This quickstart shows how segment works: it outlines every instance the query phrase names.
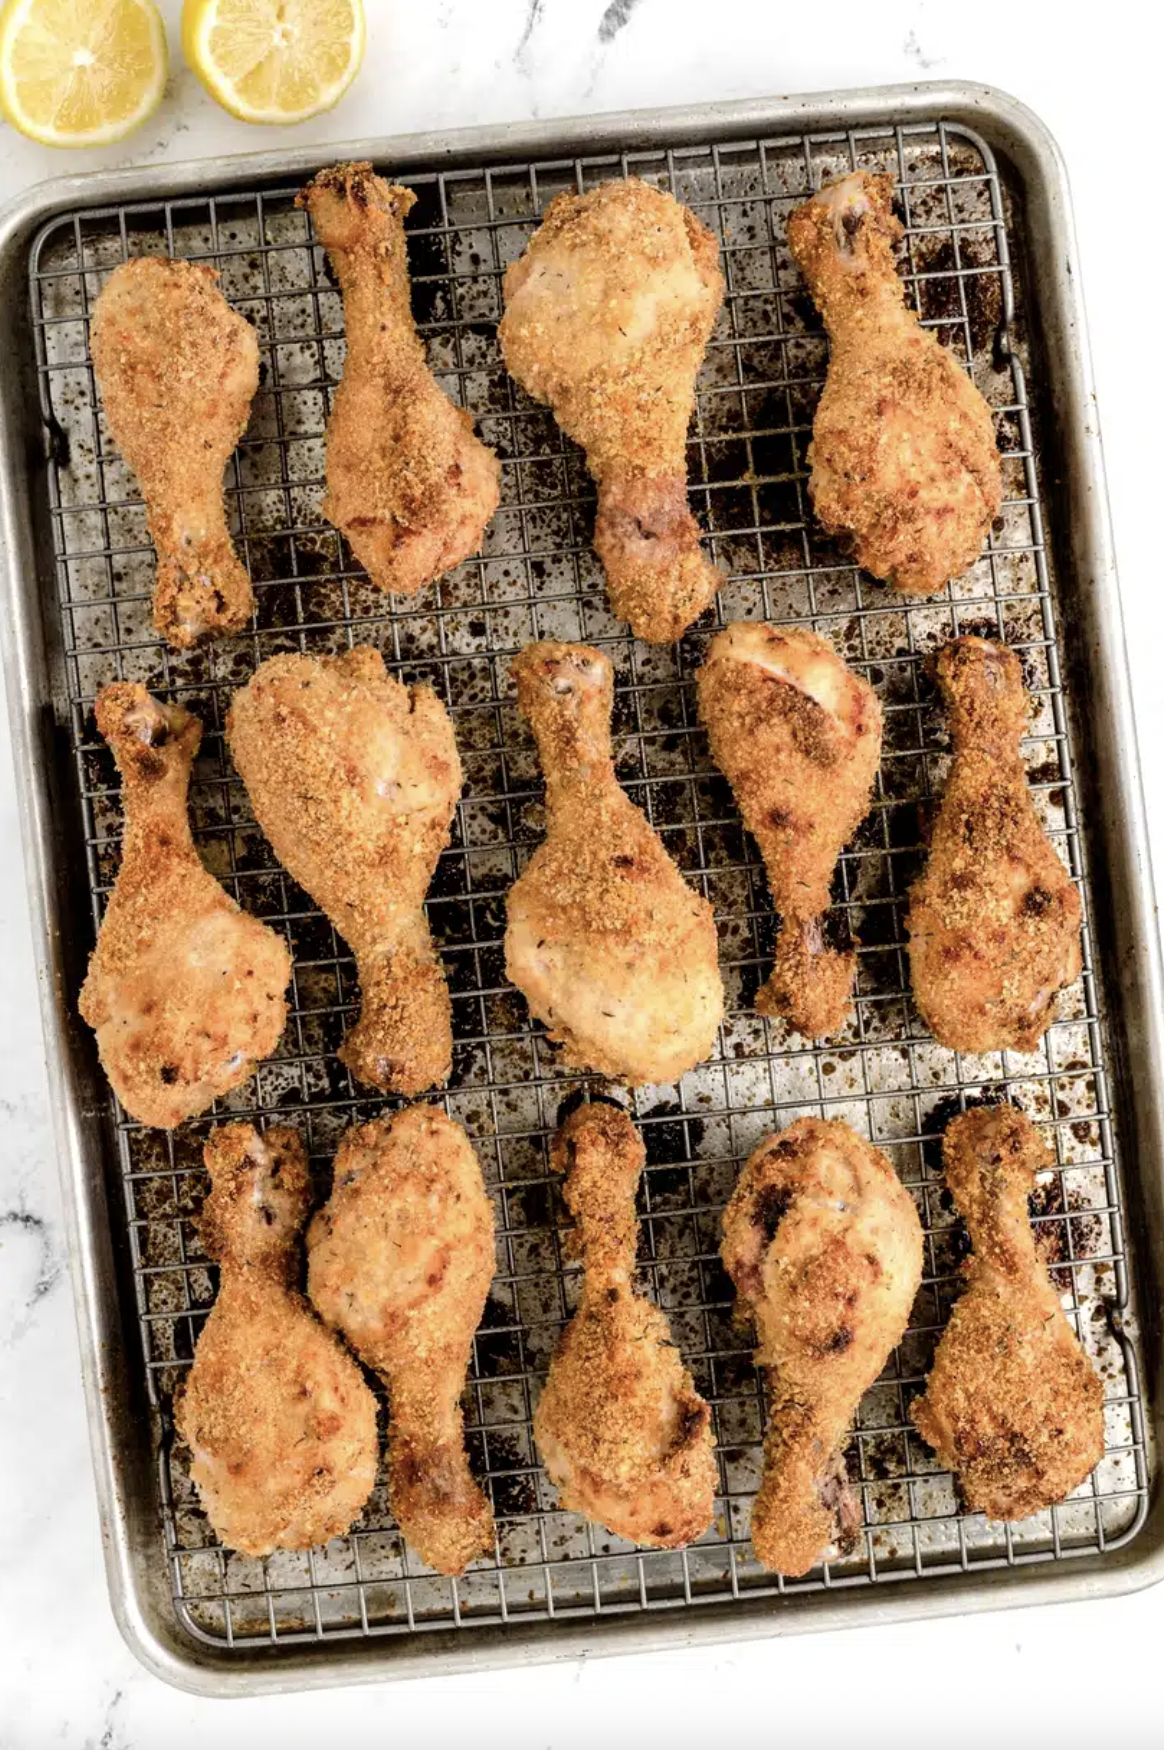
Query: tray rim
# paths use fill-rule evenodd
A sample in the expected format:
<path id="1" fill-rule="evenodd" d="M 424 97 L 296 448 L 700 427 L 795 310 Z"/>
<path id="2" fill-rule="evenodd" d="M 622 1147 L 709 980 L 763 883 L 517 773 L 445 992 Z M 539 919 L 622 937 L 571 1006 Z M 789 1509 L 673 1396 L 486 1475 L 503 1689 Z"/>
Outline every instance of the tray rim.
<path id="1" fill-rule="evenodd" d="M 1144 1527 L 1124 1550 L 1062 1564 L 1052 1572 L 1019 1568 L 934 1578 L 879 1590 L 837 1588 L 794 1600 L 757 1600 L 729 1613 L 714 1605 L 610 1618 L 597 1633 L 594 1619 L 523 1624 L 218 1653 L 183 1636 L 159 1580 L 158 1533 L 132 1492 L 142 1484 L 113 1407 L 126 1401 L 112 1246 L 100 1165 L 93 1152 L 97 1115 L 85 1105 L 67 1050 L 69 1014 L 54 900 L 54 835 L 44 639 L 14 371 L 0 406 L 0 630 L 34 952 L 102 1539 L 113 1615 L 130 1648 L 152 1674 L 189 1693 L 229 1696 L 487 1669 L 519 1663 L 680 1646 L 1126 1593 L 1164 1579 L 1164 1504 L 1158 1490 Z M 22 312 L 27 246 L 38 228 L 62 210 L 186 195 L 298 177 L 331 159 L 370 158 L 399 167 L 593 153 L 608 150 L 943 120 L 976 130 L 1009 160 L 1023 186 L 1031 251 L 1040 266 L 1039 313 L 1056 365 L 1053 390 L 1074 508 L 1071 542 L 1075 568 L 1086 589 L 1093 708 L 1107 720 L 1094 748 L 1103 780 L 1102 829 L 1121 908 L 1117 940 L 1121 1010 L 1135 1065 L 1123 1062 L 1114 1092 L 1136 1079 L 1136 1107 L 1121 1114 L 1125 1164 L 1135 1157 L 1137 1188 L 1148 1209 L 1148 1243 L 1164 1229 L 1164 984 L 1124 633 L 1066 167 L 1055 139 L 1033 111 L 1001 90 L 977 83 L 935 81 L 484 126 L 69 175 L 36 185 L 0 209 L 0 313 Z M 1145 1323 L 1161 1324 L 1158 1284 L 1142 1280 Z M 1159 1428 L 1163 1409 L 1159 1360 L 1146 1392 Z"/>

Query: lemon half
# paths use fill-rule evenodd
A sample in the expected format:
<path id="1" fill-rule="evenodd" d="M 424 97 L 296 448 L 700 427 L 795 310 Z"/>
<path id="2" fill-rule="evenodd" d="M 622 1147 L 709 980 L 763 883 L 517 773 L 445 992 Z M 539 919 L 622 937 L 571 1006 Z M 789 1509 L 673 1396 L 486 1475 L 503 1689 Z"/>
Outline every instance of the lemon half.
<path id="1" fill-rule="evenodd" d="M 117 141 L 149 117 L 161 100 L 168 70 L 164 24 L 153 0 L 9 0 L 0 14 L 0 109 L 11 124 L 28 137 L 53 146 L 95 146 Z"/>
<path id="2" fill-rule="evenodd" d="M 209 93 L 233 115 L 250 123 L 293 124 L 330 108 L 349 86 L 360 66 L 364 48 L 365 30 L 362 0 L 184 0 L 182 38 L 185 57 Z"/>

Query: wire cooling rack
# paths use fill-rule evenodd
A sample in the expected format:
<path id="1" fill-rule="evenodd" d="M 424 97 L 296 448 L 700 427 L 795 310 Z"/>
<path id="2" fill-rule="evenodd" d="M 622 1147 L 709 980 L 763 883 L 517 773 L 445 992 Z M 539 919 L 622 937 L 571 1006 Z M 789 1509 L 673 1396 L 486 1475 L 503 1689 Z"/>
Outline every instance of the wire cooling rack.
<path id="1" fill-rule="evenodd" d="M 1146 1514 L 1148 1473 L 1097 987 L 1086 923 L 1083 974 L 1037 1052 L 961 1058 L 930 1040 L 909 999 L 902 910 L 949 751 L 925 659 L 959 631 L 999 636 L 1019 650 L 1036 705 L 1025 756 L 1043 820 L 1088 895 L 1026 378 L 1024 327 L 1009 266 L 1007 193 L 987 146 L 961 126 L 927 125 L 417 175 L 409 233 L 415 307 L 435 370 L 502 459 L 502 501 L 479 556 L 412 601 L 385 599 L 321 515 L 324 425 L 344 352 L 341 301 L 290 189 L 132 205 L 53 218 L 33 245 L 31 277 L 62 627 L 62 698 L 75 752 L 95 929 L 117 870 L 120 817 L 116 776 L 91 717 L 95 692 L 114 677 L 134 678 L 197 712 L 207 729 L 191 795 L 195 836 L 206 862 L 244 906 L 286 932 L 295 960 L 292 1014 L 278 1054 L 215 1112 L 295 1122 L 305 1131 L 322 1195 L 341 1130 L 384 1109 L 354 1085 L 334 1054 L 355 1007 L 354 967 L 333 930 L 274 862 L 225 751 L 221 728 L 232 690 L 275 652 L 376 644 L 396 674 L 432 681 L 453 712 L 467 783 L 428 906 L 453 993 L 456 1061 L 445 1104 L 474 1137 L 498 1213 L 498 1266 L 466 1387 L 467 1440 L 498 1517 L 497 1552 L 455 1583 L 424 1570 L 395 1529 L 381 1484 L 352 1532 L 321 1549 L 257 1561 L 222 1551 L 199 1508 L 169 1411 L 217 1283 L 196 1236 L 208 1118 L 167 1136 L 113 1112 L 157 1461 L 162 1523 L 176 1612 L 190 1634 L 221 1648 L 322 1639 L 735 1601 L 1082 1556 L 1126 1543 Z M 504 895 L 543 829 L 538 768 L 513 704 L 508 660 L 528 640 L 547 636 L 600 642 L 616 662 L 618 772 L 717 913 L 728 1005 L 716 1056 L 675 1085 L 639 1089 L 633 1105 L 649 1154 L 640 1196 L 642 1284 L 663 1307 L 714 1417 L 720 1477 L 714 1526 L 686 1552 L 640 1552 L 559 1508 L 531 1444 L 531 1408 L 577 1284 L 558 1247 L 562 1207 L 546 1153 L 562 1105 L 578 1088 L 503 977 Z M 728 294 L 703 370 L 689 447 L 692 502 L 727 581 L 714 611 L 674 649 L 636 645 L 609 615 L 590 539 L 594 500 L 579 454 L 506 376 L 495 341 L 502 280 L 553 194 L 633 172 L 671 189 L 719 234 Z M 860 1409 L 847 1463 L 865 1515 L 857 1546 L 797 1582 L 765 1575 L 747 1541 L 763 1428 L 757 1378 L 718 1255 L 720 1217 L 741 1160 L 766 1131 L 805 1113 L 844 1117 L 884 1148 L 916 1198 L 926 1231 L 926 1274 L 908 1335 Z M 854 166 L 893 174 L 906 233 L 900 265 L 922 318 L 970 369 L 996 412 L 1006 499 L 980 563 L 934 600 L 911 604 L 864 578 L 811 520 L 805 456 L 827 349 L 784 242 L 787 212 L 824 180 Z M 1107 1387 L 1107 1455 L 1069 1503 L 1012 1527 L 969 1516 L 907 1417 L 955 1292 L 966 1237 L 941 1187 L 938 1138 L 951 1113 L 982 1094 L 1012 1097 L 1040 1122 L 1056 1156 L 1031 1205 L 1058 1285 Z M 836 898 L 861 941 L 856 1011 L 842 1037 L 815 1048 L 749 1008 L 772 949 L 764 876 L 696 723 L 692 678 L 715 625 L 742 616 L 813 625 L 870 679 L 885 707 L 885 743 L 875 805 L 839 867 Z M 106 437 L 89 362 L 87 320 L 108 271 L 130 255 L 162 252 L 218 265 L 225 294 L 259 329 L 264 381 L 228 477 L 229 514 L 259 602 L 252 632 L 179 656 L 159 644 L 149 617 L 153 562 L 137 488 Z"/>

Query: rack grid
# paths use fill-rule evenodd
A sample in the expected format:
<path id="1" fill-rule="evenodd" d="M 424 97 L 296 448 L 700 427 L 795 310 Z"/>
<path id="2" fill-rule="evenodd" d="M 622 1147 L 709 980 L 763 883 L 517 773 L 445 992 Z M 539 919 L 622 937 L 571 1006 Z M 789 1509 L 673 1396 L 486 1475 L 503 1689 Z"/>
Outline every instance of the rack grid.
<path id="1" fill-rule="evenodd" d="M 1035 706 L 1024 755 L 1042 818 L 1088 902 L 1086 846 L 1076 807 L 1070 713 L 1055 639 L 1055 578 L 1045 538 L 1023 311 L 1010 265 L 1008 192 L 988 146 L 961 124 L 924 124 L 414 174 L 409 240 L 415 310 L 434 370 L 502 460 L 502 501 L 480 554 L 412 601 L 384 597 L 322 516 L 324 425 L 344 356 L 341 300 L 290 188 L 144 202 L 53 217 L 34 242 L 31 282 L 62 636 L 60 709 L 72 737 L 95 931 L 116 872 L 121 821 L 115 772 L 91 717 L 96 691 L 112 678 L 132 678 L 197 712 L 206 731 L 191 793 L 192 824 L 203 859 L 243 905 L 285 932 L 296 959 L 290 1021 L 278 1053 L 209 1117 L 169 1134 L 142 1129 L 112 1102 L 174 1608 L 190 1635 L 222 1648 L 683 1607 L 904 1581 L 995 1566 L 1059 1562 L 1126 1544 L 1145 1520 L 1149 1478 L 1115 1145 L 1105 1076 L 1103 999 L 1085 921 L 1083 974 L 1036 1052 L 960 1057 L 929 1039 L 910 1000 L 903 912 L 949 752 L 926 661 L 950 635 L 977 630 L 1018 649 Z M 452 711 L 467 781 L 428 906 L 453 993 L 455 1054 L 446 1107 L 473 1135 L 498 1213 L 498 1266 L 465 1390 L 469 1448 L 498 1516 L 497 1551 L 456 1582 L 426 1571 L 397 1534 L 381 1481 L 353 1531 L 322 1549 L 255 1560 L 221 1550 L 199 1508 L 170 1410 L 217 1282 L 196 1235 L 205 1134 L 225 1114 L 294 1122 L 305 1131 L 321 1197 L 339 1134 L 385 1108 L 353 1083 L 333 1054 L 355 1008 L 354 965 L 330 926 L 272 859 L 226 751 L 221 729 L 231 693 L 267 657 L 285 649 L 324 653 L 356 643 L 380 647 L 392 673 L 434 684 Z M 559 1508 L 532 1446 L 531 1409 L 577 1285 L 559 1244 L 564 1212 L 546 1149 L 562 1107 L 580 1088 L 503 976 L 504 895 L 542 832 L 534 750 L 514 707 L 508 659 L 536 637 L 582 638 L 606 647 L 615 664 L 619 777 L 716 910 L 728 1006 L 716 1056 L 672 1086 L 639 1089 L 630 1102 L 648 1149 L 640 1197 L 642 1286 L 659 1301 L 714 1416 L 720 1484 L 714 1526 L 685 1552 L 640 1552 Z M 554 194 L 631 173 L 668 187 L 718 233 L 728 291 L 703 370 L 689 444 L 692 503 L 727 579 L 715 608 L 675 647 L 636 644 L 608 613 L 590 538 L 594 499 L 579 453 L 505 374 L 495 337 L 503 279 Z M 865 1512 L 858 1544 L 796 1582 L 764 1574 L 747 1543 L 763 1431 L 759 1383 L 718 1255 L 720 1216 L 741 1161 L 763 1134 L 805 1113 L 844 1117 L 884 1148 L 917 1200 L 926 1234 L 926 1273 L 908 1334 L 860 1409 L 847 1463 Z M 917 311 L 972 373 L 996 413 L 1006 501 L 979 564 L 933 599 L 910 603 L 870 581 L 812 521 L 806 451 L 828 354 L 784 239 L 788 211 L 823 181 L 853 167 L 892 174 L 905 229 L 901 266 Z M 949 1115 L 979 1096 L 1013 1098 L 1041 1124 L 1056 1156 L 1032 1210 L 1065 1304 L 1106 1381 L 1107 1454 L 1068 1503 L 1012 1527 L 969 1515 L 907 1416 L 956 1291 L 966 1237 L 941 1186 L 938 1138 Z M 761 866 L 695 721 L 693 677 L 715 626 L 749 616 L 821 630 L 878 690 L 886 720 L 875 806 L 839 865 L 835 899 L 860 941 L 856 1009 L 841 1038 L 814 1047 L 749 1008 L 771 955 L 772 920 Z M 128 256 L 159 252 L 211 263 L 260 336 L 264 380 L 226 482 L 232 526 L 256 589 L 251 633 L 179 655 L 161 645 L 149 619 L 153 558 L 137 488 L 106 436 L 89 358 L 88 315 L 109 271 Z"/>

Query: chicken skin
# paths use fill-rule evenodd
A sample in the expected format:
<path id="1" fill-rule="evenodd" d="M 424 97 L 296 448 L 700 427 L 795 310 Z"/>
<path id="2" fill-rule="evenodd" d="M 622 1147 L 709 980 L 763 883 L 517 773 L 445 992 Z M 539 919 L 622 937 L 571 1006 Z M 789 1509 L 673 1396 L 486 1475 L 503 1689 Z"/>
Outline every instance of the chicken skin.
<path id="1" fill-rule="evenodd" d="M 259 382 L 259 350 L 255 329 L 221 296 L 216 269 L 177 260 L 142 256 L 114 270 L 94 306 L 91 329 L 91 355 L 108 430 L 139 482 L 158 559 L 152 611 L 158 632 L 175 648 L 187 648 L 206 638 L 237 631 L 247 623 L 255 606 L 250 580 L 233 547 L 226 521 L 223 494 L 223 471 L 244 430 Z"/>
<path id="2" fill-rule="evenodd" d="M 392 1510 L 405 1537 L 426 1563 L 443 1574 L 460 1574 L 471 1560 L 495 1548 L 492 1509 L 468 1468 L 460 1403 L 474 1338 L 494 1274 L 494 1218 L 476 1156 L 464 1131 L 437 1107 L 417 1106 L 347 1131 L 337 1152 L 331 1200 L 312 1222 L 308 1235 L 310 1299 L 327 1323 L 340 1331 L 365 1364 L 383 1379 L 389 1394 L 388 1483 Z"/>
<path id="3" fill-rule="evenodd" d="M 906 1328 L 923 1272 L 923 1235 L 915 1204 L 883 1154 L 841 1122 L 805 1117 L 760 1144 L 748 1159 L 724 1216 L 723 1262 L 758 1333 L 757 1364 L 767 1370 L 768 1427 L 762 1480 L 752 1514 L 752 1542 L 758 1560 L 768 1569 L 791 1577 L 804 1574 L 833 1547 L 844 1549 L 859 1533 L 863 1514 L 847 1483 L 843 1454 L 852 1418 L 862 1394 L 876 1380 Z"/>
<path id="4" fill-rule="evenodd" d="M 952 1120 L 942 1142 L 946 1182 L 969 1231 L 974 1253 L 966 1264 L 967 1282 L 936 1353 L 924 1395 L 911 1405 L 912 1420 L 943 1463 L 957 1474 L 967 1505 L 995 1520 L 1021 1520 L 1066 1498 L 1090 1474 L 1105 1452 L 1103 1383 L 1067 1320 L 1032 1233 L 1027 1205 L 1037 1172 L 1054 1164 L 1035 1126 L 1013 1105 L 973 1108 Z"/>
<path id="5" fill-rule="evenodd" d="M 408 688 L 387 675 L 379 651 L 358 646 L 345 654 L 318 659 L 295 653 L 272 657 L 234 697 L 226 723 L 229 745 L 260 825 L 283 866 L 325 912 L 356 956 L 363 1001 L 360 1018 L 347 1035 L 338 1055 L 360 1082 L 409 1097 L 446 1080 L 452 1063 L 451 1007 L 448 991 L 424 911 L 425 894 L 448 835 L 463 780 L 451 721 L 441 699 L 425 684 Z"/>
<path id="6" fill-rule="evenodd" d="M 551 202 L 524 255 L 506 271 L 506 311 L 498 332 L 507 369 L 532 397 L 549 405 L 563 430 L 582 447 L 599 492 L 594 544 L 604 567 L 612 610 L 651 643 L 676 640 L 710 603 L 722 579 L 700 550 L 699 529 L 687 505 L 686 436 L 695 401 L 695 380 L 725 292 L 714 235 L 672 196 L 635 178 L 606 183 L 583 196 L 562 193 Z"/>
<path id="7" fill-rule="evenodd" d="M 903 229 L 892 210 L 892 178 L 856 173 L 826 187 L 792 213 L 788 228 L 789 245 L 828 330 L 831 362 L 812 431 L 810 492 L 816 514 L 826 531 L 850 538 L 856 563 L 905 594 L 929 596 L 974 564 L 1001 503 L 1001 467 L 990 409 L 975 384 L 908 307 L 892 250 Z"/>
<path id="8" fill-rule="evenodd" d="M 97 699 L 96 720 L 121 772 L 125 820 L 121 864 L 79 998 L 79 1012 L 96 1033 L 101 1064 L 124 1108 L 141 1123 L 170 1130 L 252 1076 L 257 1061 L 274 1052 L 284 1028 L 291 960 L 282 937 L 240 908 L 198 860 L 187 817 L 187 791 L 202 724 L 182 707 L 159 704 L 139 685 L 120 681 L 105 688 Z"/>
<path id="9" fill-rule="evenodd" d="M 505 948 L 507 972 L 570 1065 L 634 1084 L 675 1080 L 711 1053 L 724 1007 L 713 913 L 707 901 L 688 887 L 654 830 L 618 784 L 612 756 L 613 671 L 609 659 L 595 648 L 574 644 L 541 643 L 527 646 L 512 663 L 520 708 L 535 733 L 546 783 L 547 836 L 509 893 Z"/>
<path id="10" fill-rule="evenodd" d="M 1032 1051 L 1053 1018 L 1056 994 L 1079 975 L 1081 910 L 1078 893 L 1037 818 L 1019 747 L 1030 713 L 1018 657 L 1006 647 L 970 636 L 947 643 L 937 659 L 937 677 L 949 710 L 954 756 L 924 873 L 911 889 L 908 923 L 912 987 L 919 1010 L 938 1042 L 961 1052 Z"/>
<path id="11" fill-rule="evenodd" d="M 626 1113 L 603 1102 L 582 1105 L 565 1121 L 554 1141 L 551 1158 L 555 1171 L 566 1173 L 564 1196 L 577 1224 L 572 1241 L 584 1268 L 579 1307 L 558 1344 L 534 1418 L 534 1435 L 549 1479 L 558 1490 L 563 1505 L 636 1544 L 675 1549 L 700 1536 L 711 1522 L 717 1476 L 708 1408 L 672 1341 L 665 1314 L 633 1289 L 638 1224 L 635 1215 L 635 1189 L 645 1161 L 645 1149 Z"/>
<path id="12" fill-rule="evenodd" d="M 325 514 L 343 533 L 372 580 L 386 590 L 410 596 L 476 552 L 498 503 L 500 470 L 496 457 L 475 437 L 469 415 L 453 405 L 432 375 L 412 315 L 404 220 L 417 198 L 410 189 L 385 184 L 367 163 L 344 164 L 321 172 L 299 195 L 338 280 L 343 295 L 347 350 L 342 380 L 335 395 L 327 433 Z"/>
<path id="13" fill-rule="evenodd" d="M 191 1474 L 211 1524 L 225 1547 L 262 1557 L 277 1549 L 303 1549 L 347 1532 L 373 1487 L 378 1461 L 375 1400 L 358 1367 L 339 1341 L 319 1323 L 298 1288 L 299 1234 L 311 1203 L 306 1154 L 296 1130 L 272 1127 L 261 1136 L 247 1123 L 216 1128 L 203 1153 L 213 1184 L 199 1224 L 206 1250 L 221 1266 L 219 1295 L 200 1335 L 190 1373 L 174 1404 L 176 1429 L 192 1450 Z"/>
<path id="14" fill-rule="evenodd" d="M 699 713 L 708 730 L 712 754 L 731 786 L 746 825 L 761 849 L 775 905 L 783 918 L 771 976 L 755 997 L 759 1012 L 782 1017 L 807 1038 L 820 1038 L 839 1031 L 850 1006 L 857 954 L 826 945 L 824 927 L 831 878 L 840 851 L 867 813 L 881 748 L 881 711 L 869 683 L 852 673 L 826 640 L 809 631 L 745 622 L 730 626 L 713 640 L 698 680 Z"/>

